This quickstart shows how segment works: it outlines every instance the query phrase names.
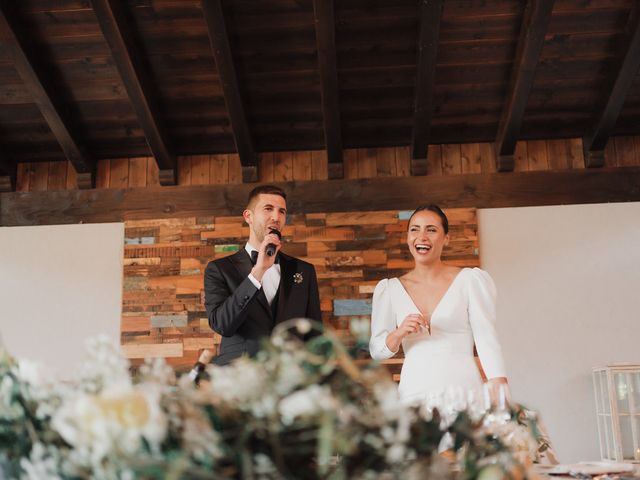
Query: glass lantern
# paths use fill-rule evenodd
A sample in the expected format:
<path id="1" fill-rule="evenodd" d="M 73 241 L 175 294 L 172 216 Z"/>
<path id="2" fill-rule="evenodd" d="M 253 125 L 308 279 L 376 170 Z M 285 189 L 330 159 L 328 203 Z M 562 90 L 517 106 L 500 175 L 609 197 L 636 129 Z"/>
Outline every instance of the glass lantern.
<path id="1" fill-rule="evenodd" d="M 601 459 L 622 462 L 640 462 L 640 365 L 622 364 L 614 364 L 603 367 L 593 368 L 593 378 Z"/>

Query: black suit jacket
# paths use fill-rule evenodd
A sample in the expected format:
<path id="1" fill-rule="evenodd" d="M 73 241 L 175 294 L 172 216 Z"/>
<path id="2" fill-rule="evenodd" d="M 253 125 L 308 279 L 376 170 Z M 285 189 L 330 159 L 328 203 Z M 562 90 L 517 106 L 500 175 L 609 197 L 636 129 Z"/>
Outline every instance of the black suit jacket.
<path id="1" fill-rule="evenodd" d="M 269 335 L 276 324 L 285 320 L 298 317 L 310 318 L 322 322 L 316 273 L 313 265 L 282 253 L 278 253 L 281 272 L 280 285 L 274 301 L 276 302 L 275 316 L 261 288 L 257 289 L 248 277 L 252 267 L 248 253 L 243 249 L 230 256 L 212 261 L 207 266 L 204 277 L 205 295 L 205 305 L 210 327 L 222 336 L 219 353 L 213 362 L 219 365 L 224 365 L 246 353 L 252 356 L 259 350 L 261 338 Z M 294 280 L 294 276 L 298 279 L 298 284 Z"/>

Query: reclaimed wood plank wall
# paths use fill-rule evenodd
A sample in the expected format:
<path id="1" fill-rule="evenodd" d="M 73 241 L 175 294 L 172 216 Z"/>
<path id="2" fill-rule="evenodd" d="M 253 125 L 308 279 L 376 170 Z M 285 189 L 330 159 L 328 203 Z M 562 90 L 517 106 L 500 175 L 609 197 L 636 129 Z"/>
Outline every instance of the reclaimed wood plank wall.
<path id="1" fill-rule="evenodd" d="M 535 140 L 517 142 L 514 171 L 524 171 L 584 169 L 582 139 Z M 429 145 L 427 175 L 438 175 L 495 173 L 495 154 L 493 144 L 488 143 Z M 327 160 L 325 151 L 299 151 L 295 152 L 272 152 L 260 154 L 259 182 L 276 182 L 296 180 L 326 180 L 328 176 Z M 391 176 L 410 176 L 410 158 L 409 147 L 388 147 L 390 148 L 350 149 L 344 151 L 344 179 Z M 235 183 L 242 183 L 242 172 L 238 154 L 211 154 L 179 157 L 177 179 L 179 185 L 199 185 Z M 97 165 L 96 188 L 130 188 L 150 186 L 159 186 L 159 171 L 152 157 L 99 160 Z M 68 162 L 36 162 L 18 164 L 16 191 L 22 192 L 78 189 L 75 171 Z M 613 167 L 640 165 L 640 136 L 621 136 L 612 138 L 605 151 L 605 165 Z"/>
<path id="2" fill-rule="evenodd" d="M 124 351 L 136 364 L 145 356 L 165 356 L 169 363 L 180 368 L 187 368 L 195 362 L 202 348 L 217 349 L 220 337 L 209 329 L 203 302 L 203 273 L 208 261 L 226 256 L 243 247 L 249 233 L 241 216 L 146 220 L 125 222 L 125 247 L 123 309 L 121 325 L 121 339 Z M 352 318 L 370 319 L 372 290 L 380 279 L 401 274 L 412 268 L 413 262 L 405 243 L 407 223 L 411 211 L 379 211 L 378 212 L 320 213 L 307 214 L 292 212 L 283 233 L 285 244 L 284 251 L 314 264 L 318 275 L 323 321 L 337 330 L 342 337 L 347 335 Z M 449 263 L 461 266 L 479 266 L 476 210 L 459 208 L 447 210 L 450 221 L 451 242 L 444 252 L 444 258 Z M 389 363 L 396 371 L 401 365 L 401 360 L 393 359 Z"/>

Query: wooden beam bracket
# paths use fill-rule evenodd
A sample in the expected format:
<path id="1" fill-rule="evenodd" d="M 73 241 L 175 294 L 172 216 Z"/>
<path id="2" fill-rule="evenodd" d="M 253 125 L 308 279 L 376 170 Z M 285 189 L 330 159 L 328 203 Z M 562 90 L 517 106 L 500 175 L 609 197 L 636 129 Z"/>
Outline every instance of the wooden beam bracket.
<path id="1" fill-rule="evenodd" d="M 0 192 L 10 192 L 15 190 L 16 180 L 16 178 L 9 175 L 3 175 L 5 176 L 0 176 Z"/>
<path id="2" fill-rule="evenodd" d="M 502 113 L 496 138 L 496 169 L 501 172 L 513 170 L 514 163 L 508 160 L 508 156 L 513 156 L 523 120 L 541 50 L 544 44 L 545 34 L 551 19 L 553 7 L 555 0 L 528 0 L 524 14 L 507 97 Z"/>
<path id="3" fill-rule="evenodd" d="M 95 188 L 96 184 L 96 176 L 94 172 L 82 172 L 77 174 L 77 185 L 80 190 L 89 190 Z"/>
<path id="4" fill-rule="evenodd" d="M 428 162 L 426 158 L 418 159 L 412 158 L 410 166 L 410 172 L 412 176 L 423 176 L 428 174 Z"/>
<path id="5" fill-rule="evenodd" d="M 328 168 L 328 179 L 332 180 L 337 179 L 344 179 L 344 165 L 341 161 L 340 163 L 336 162 L 329 162 L 327 166 Z"/>
<path id="6" fill-rule="evenodd" d="M 583 137 L 583 143 L 585 167 L 590 168 L 602 167 L 605 163 L 604 150 L 622 109 L 629 90 L 631 89 L 640 67 L 640 7 L 638 2 L 634 2 L 625 30 L 627 42 L 626 51 L 616 75 L 610 87 L 606 89 L 608 93 L 606 101 L 598 119 L 590 133 Z"/>
<path id="7" fill-rule="evenodd" d="M 258 172 L 258 167 L 255 165 L 247 165 L 249 166 L 242 165 L 242 175 L 243 183 L 254 183 L 258 182 L 259 177 Z"/>
<path id="8" fill-rule="evenodd" d="M 211 49 L 214 57 L 222 88 L 236 148 L 240 158 L 240 162 L 243 167 L 257 167 L 257 160 L 242 98 L 241 91 L 233 59 L 226 26 L 221 0 L 202 0 L 202 8 L 207 26 Z M 247 173 L 248 178 L 253 178 L 253 174 Z"/>

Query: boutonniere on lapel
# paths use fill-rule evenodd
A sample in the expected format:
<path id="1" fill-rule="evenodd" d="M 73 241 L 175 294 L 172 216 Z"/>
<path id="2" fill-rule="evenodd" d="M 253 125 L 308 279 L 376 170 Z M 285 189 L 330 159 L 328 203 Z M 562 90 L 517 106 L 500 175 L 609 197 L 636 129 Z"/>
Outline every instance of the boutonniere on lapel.
<path id="1" fill-rule="evenodd" d="M 293 280 L 295 284 L 302 284 L 304 279 L 302 274 L 298 272 L 293 275 Z"/>

